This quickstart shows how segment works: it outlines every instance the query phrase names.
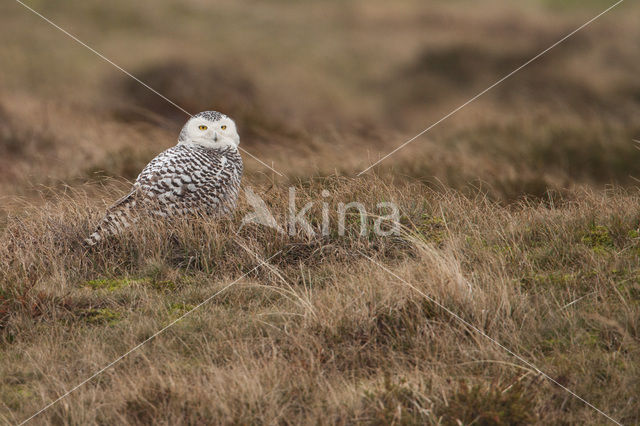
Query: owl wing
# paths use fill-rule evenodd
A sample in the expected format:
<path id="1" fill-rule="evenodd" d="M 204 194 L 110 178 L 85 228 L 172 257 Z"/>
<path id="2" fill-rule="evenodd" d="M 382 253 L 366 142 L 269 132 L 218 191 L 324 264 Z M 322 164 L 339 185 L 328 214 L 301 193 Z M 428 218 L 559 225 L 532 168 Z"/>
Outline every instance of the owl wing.
<path id="1" fill-rule="evenodd" d="M 176 214 L 207 214 L 216 213 L 227 197 L 229 189 L 234 187 L 231 182 L 233 174 L 231 170 L 226 157 L 219 152 L 179 145 L 164 152 L 154 159 L 141 173 L 134 186 L 140 196 L 151 208 L 151 213 L 161 216 L 166 216 Z"/>
<path id="2" fill-rule="evenodd" d="M 116 234 L 136 221 L 136 209 L 144 208 L 150 214 L 163 217 L 173 215 L 226 213 L 231 206 L 228 200 L 235 200 L 236 194 L 229 194 L 230 190 L 237 192 L 239 178 L 234 180 L 234 172 L 226 157 L 211 150 L 201 150 L 182 145 L 177 145 L 159 154 L 145 167 L 136 180 L 130 193 L 118 200 L 111 206 L 93 234 L 85 240 L 85 245 L 94 245 L 105 237 Z"/>

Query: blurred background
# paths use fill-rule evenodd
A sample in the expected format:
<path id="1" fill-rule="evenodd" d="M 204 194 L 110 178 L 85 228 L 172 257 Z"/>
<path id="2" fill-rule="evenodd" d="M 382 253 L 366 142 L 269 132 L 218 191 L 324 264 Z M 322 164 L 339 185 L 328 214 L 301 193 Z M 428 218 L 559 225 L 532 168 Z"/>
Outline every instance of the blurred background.
<path id="1" fill-rule="evenodd" d="M 30 0 L 26 3 L 190 112 L 216 108 L 236 119 L 241 130 L 242 146 L 293 180 L 332 174 L 352 176 L 611 5 L 612 1 L 509 0 L 465 1 L 303 1 L 205 1 L 103 2 Z M 640 139 L 640 31 L 638 2 L 624 3 L 374 169 L 379 175 L 451 187 L 463 191 L 484 191 L 493 199 L 508 201 L 545 195 L 549 189 L 560 191 L 576 186 L 636 185 L 640 176 L 640 152 L 634 139 Z M 5 210 L 16 196 L 28 199 L 45 188 L 57 191 L 68 186 L 102 184 L 110 178 L 132 179 L 154 155 L 173 144 L 187 116 L 17 3 L 9 0 L 0 4 L 0 199 Z M 271 179 L 276 175 L 245 155 L 248 179 Z"/>

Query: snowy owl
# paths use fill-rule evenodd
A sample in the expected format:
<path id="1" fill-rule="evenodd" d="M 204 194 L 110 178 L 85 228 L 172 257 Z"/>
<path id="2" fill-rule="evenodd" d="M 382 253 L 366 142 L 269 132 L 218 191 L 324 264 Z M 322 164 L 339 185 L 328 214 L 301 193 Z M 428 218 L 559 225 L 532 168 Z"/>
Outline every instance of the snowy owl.
<path id="1" fill-rule="evenodd" d="M 215 111 L 205 111 L 192 116 L 183 127 L 179 135 L 177 145 L 159 154 L 145 167 L 137 178 L 129 194 L 117 201 L 110 207 L 94 233 L 84 240 L 85 245 L 91 246 L 96 244 L 104 238 L 115 234 L 135 222 L 135 218 L 138 213 L 148 214 L 154 217 L 166 218 L 184 215 L 220 216 L 228 214 L 235 209 L 243 167 L 242 159 L 238 151 L 239 137 L 234 121 L 227 116 Z"/>

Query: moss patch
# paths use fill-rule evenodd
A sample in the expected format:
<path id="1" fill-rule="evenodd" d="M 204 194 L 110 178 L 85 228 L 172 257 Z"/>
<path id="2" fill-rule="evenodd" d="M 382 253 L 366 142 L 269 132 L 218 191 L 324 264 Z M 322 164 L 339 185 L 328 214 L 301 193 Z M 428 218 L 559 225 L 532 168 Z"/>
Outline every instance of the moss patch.
<path id="1" fill-rule="evenodd" d="M 27 385 L 23 384 L 8 384 L 0 390 L 0 400 L 4 402 L 5 405 L 11 409 L 18 409 L 22 405 L 28 400 L 34 398 L 34 393 Z"/>
<path id="2" fill-rule="evenodd" d="M 195 308 L 195 306 L 190 304 L 182 303 L 172 303 L 169 307 L 168 312 L 170 319 L 173 320 L 178 318 Z"/>
<path id="3" fill-rule="evenodd" d="M 603 253 L 614 247 L 613 239 L 607 227 L 599 225 L 592 225 L 590 229 L 581 237 L 581 242 L 586 245 L 592 248 L 594 251 Z"/>
<path id="4" fill-rule="evenodd" d="M 98 309 L 89 309 L 85 311 L 83 315 L 85 322 L 91 325 L 104 325 L 102 324 L 112 325 L 118 323 L 121 319 L 120 313 L 114 311 L 108 308 L 102 308 Z"/>
<path id="5" fill-rule="evenodd" d="M 100 279 L 90 280 L 84 283 L 84 286 L 89 287 L 96 290 L 101 290 L 114 291 L 132 284 L 140 280 L 133 280 L 125 278 L 116 278 L 114 279 Z"/>

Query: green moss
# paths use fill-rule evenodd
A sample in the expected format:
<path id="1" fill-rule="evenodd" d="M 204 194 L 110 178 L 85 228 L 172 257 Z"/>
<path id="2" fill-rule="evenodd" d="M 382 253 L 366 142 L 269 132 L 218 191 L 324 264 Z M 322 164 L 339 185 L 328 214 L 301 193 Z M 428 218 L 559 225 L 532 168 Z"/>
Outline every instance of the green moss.
<path id="1" fill-rule="evenodd" d="M 494 252 L 503 256 L 508 259 L 512 259 L 514 255 L 514 251 L 512 247 L 508 245 L 505 245 L 495 244 L 491 246 L 491 248 Z"/>
<path id="2" fill-rule="evenodd" d="M 168 290 L 175 290 L 176 286 L 174 282 L 166 280 L 164 281 L 159 281 L 152 278 L 128 279 L 130 278 L 113 278 L 111 279 L 97 279 L 88 281 L 84 283 L 84 286 L 97 290 L 115 291 L 125 287 L 137 284 L 140 285 L 149 285 L 155 289 L 163 291 Z"/>
<path id="3" fill-rule="evenodd" d="M 599 225 L 592 225 L 588 231 L 582 235 L 581 240 L 582 243 L 592 248 L 594 251 L 602 253 L 606 252 L 614 247 L 613 239 L 607 227 Z"/>
<path id="4" fill-rule="evenodd" d="M 108 308 L 102 308 L 98 309 L 89 309 L 84 312 L 84 318 L 87 323 L 93 325 L 100 325 L 105 324 L 112 325 L 120 321 L 121 317 L 120 313 L 114 311 Z"/>
<path id="5" fill-rule="evenodd" d="M 626 271 L 626 274 L 616 281 L 616 286 L 619 292 L 624 295 L 626 301 L 635 304 L 640 304 L 640 269 L 635 269 Z"/>
<path id="6" fill-rule="evenodd" d="M 554 351 L 561 347 L 561 345 L 565 344 L 567 342 L 564 342 L 557 338 L 552 337 L 544 340 L 540 343 L 540 347 L 544 353 L 549 353 Z"/>
<path id="7" fill-rule="evenodd" d="M 446 235 L 446 228 L 444 220 L 440 217 L 423 214 L 420 221 L 417 226 L 417 230 L 421 237 L 428 242 L 438 245 L 441 245 L 445 241 Z"/>
<path id="8" fill-rule="evenodd" d="M 23 406 L 26 402 L 34 397 L 33 391 L 25 384 L 6 384 L 0 391 L 0 401 L 5 404 L 11 409 L 16 410 Z"/>
<path id="9" fill-rule="evenodd" d="M 631 241 L 631 249 L 634 254 L 639 257 L 640 257 L 640 227 L 639 229 L 635 229 L 628 231 L 627 235 L 628 237 Z"/>
<path id="10" fill-rule="evenodd" d="M 584 345 L 586 345 L 593 348 L 601 346 L 601 340 L 599 334 L 596 332 L 592 331 L 590 332 L 584 333 L 582 340 Z"/>
<path id="11" fill-rule="evenodd" d="M 194 305 L 183 303 L 173 303 L 169 306 L 168 313 L 171 319 L 176 319 L 180 317 L 190 311 L 194 309 Z"/>
<path id="12" fill-rule="evenodd" d="M 554 271 L 554 272 L 542 274 L 537 274 L 522 278 L 521 282 L 525 288 L 543 287 L 546 288 L 552 287 L 559 288 L 564 288 L 576 282 L 576 275 L 571 273 L 566 273 L 562 271 Z"/>
<path id="13" fill-rule="evenodd" d="M 89 287 L 96 290 L 101 290 L 114 291 L 139 281 L 141 280 L 133 280 L 126 278 L 116 278 L 114 279 L 100 279 L 90 280 L 84 283 L 84 286 Z"/>
<path id="14" fill-rule="evenodd" d="M 173 282 L 168 280 L 158 281 L 153 280 L 150 284 L 155 289 L 161 291 L 172 291 L 176 289 L 176 283 Z"/>

